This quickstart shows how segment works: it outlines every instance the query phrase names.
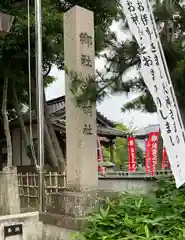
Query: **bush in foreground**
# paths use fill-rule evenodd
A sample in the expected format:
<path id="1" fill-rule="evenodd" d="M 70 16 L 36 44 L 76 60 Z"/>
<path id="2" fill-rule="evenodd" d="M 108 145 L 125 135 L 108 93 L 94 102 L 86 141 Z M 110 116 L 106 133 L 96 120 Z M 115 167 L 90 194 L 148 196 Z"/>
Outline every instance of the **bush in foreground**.
<path id="1" fill-rule="evenodd" d="M 159 180 L 157 189 L 154 194 L 146 196 L 140 195 L 136 195 L 125 193 L 115 200 L 108 200 L 100 207 L 99 211 L 94 213 L 89 216 L 87 225 L 84 231 L 79 237 L 80 240 L 127 240 L 131 239 L 136 240 L 142 239 L 155 240 L 181 240 L 185 239 L 185 191 L 184 187 L 180 189 L 176 189 L 172 180 Z"/>

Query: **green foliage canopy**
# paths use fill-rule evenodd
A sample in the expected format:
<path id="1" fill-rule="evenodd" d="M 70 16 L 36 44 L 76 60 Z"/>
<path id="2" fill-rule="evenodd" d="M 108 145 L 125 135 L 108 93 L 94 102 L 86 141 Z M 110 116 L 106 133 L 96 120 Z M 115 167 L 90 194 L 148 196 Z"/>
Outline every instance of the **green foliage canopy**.
<path id="1" fill-rule="evenodd" d="M 106 47 L 108 46 L 112 37 L 112 33 L 109 28 L 113 21 L 119 19 L 122 9 L 119 0 L 114 1 L 104 0 L 95 1 L 91 0 L 86 1 L 76 0 L 67 0 L 63 1 L 53 0 L 42 0 L 42 18 L 43 26 L 42 30 L 43 56 L 43 74 L 48 75 L 54 63 L 59 69 L 63 69 L 64 65 L 63 32 L 63 23 L 62 25 L 63 14 L 73 6 L 78 5 L 93 11 L 95 20 L 95 37 L 96 55 Z M 25 100 L 25 95 L 28 95 L 28 21 L 27 2 L 23 0 L 2 0 L 0 4 L 0 11 L 15 15 L 15 20 L 11 30 L 11 33 L 3 39 L 0 39 L 0 63 L 1 69 L 0 78 L 8 77 L 14 80 L 20 100 Z M 32 81 L 35 81 L 35 26 L 34 5 L 34 1 L 30 0 L 30 23 L 31 39 L 30 43 L 31 47 L 31 59 Z M 12 95 L 11 88 L 8 94 Z M 11 100 L 11 97 L 7 98 Z"/>
<path id="2" fill-rule="evenodd" d="M 114 148 L 114 162 L 116 165 L 117 166 L 122 168 L 123 169 L 127 170 L 128 168 L 128 143 L 127 139 L 117 137 L 115 141 Z M 142 149 L 137 145 L 136 144 L 137 154 L 137 164 L 144 164 L 144 158 Z M 105 159 L 104 160 L 110 161 L 110 152 L 108 148 L 103 147 L 103 154 Z M 123 130 L 121 131 L 129 132 L 129 129 L 124 124 L 120 123 L 115 127 L 119 130 Z"/>
<path id="3" fill-rule="evenodd" d="M 156 111 L 156 107 L 154 103 L 151 95 L 140 73 L 140 51 L 137 43 L 134 37 L 131 36 L 124 14 L 122 14 L 122 18 L 120 23 L 123 33 L 127 34 L 127 39 L 123 41 L 118 40 L 116 35 L 113 36 L 107 49 L 106 53 L 101 55 L 106 59 L 105 70 L 106 74 L 97 72 L 95 79 L 95 84 L 92 84 L 92 80 L 87 81 L 86 88 L 83 94 L 77 97 L 78 99 L 90 99 L 91 101 L 102 100 L 108 92 L 117 93 L 119 92 L 127 94 L 130 92 L 135 92 L 140 95 L 132 101 L 125 104 L 122 109 L 123 111 L 132 109 L 137 110 L 146 111 L 152 113 Z M 181 109 L 185 107 L 185 103 L 184 99 L 185 93 L 184 91 L 185 87 L 184 80 L 185 72 L 184 62 L 185 50 L 184 46 L 185 26 L 184 22 L 185 18 L 185 6 L 181 6 L 181 1 L 156 1 L 153 2 L 153 10 L 155 18 L 157 24 L 163 23 L 164 27 L 160 35 L 161 40 L 165 56 L 179 104 Z M 125 80 L 125 76 L 133 69 L 137 71 L 137 75 L 130 74 L 130 77 Z"/>

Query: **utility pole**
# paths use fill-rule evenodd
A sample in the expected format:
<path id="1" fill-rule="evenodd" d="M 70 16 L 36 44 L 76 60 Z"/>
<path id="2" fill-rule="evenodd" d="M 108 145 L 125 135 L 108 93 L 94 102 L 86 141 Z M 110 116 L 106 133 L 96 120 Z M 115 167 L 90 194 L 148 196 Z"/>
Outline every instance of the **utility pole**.
<path id="1" fill-rule="evenodd" d="M 37 89 L 37 117 L 38 125 L 37 123 L 38 129 L 39 144 L 38 151 L 38 160 L 40 169 L 39 180 L 39 205 L 40 203 L 39 209 L 42 213 L 44 209 L 43 203 L 44 183 L 44 175 L 43 177 L 44 171 L 44 120 L 44 113 L 43 94 L 44 90 L 43 83 L 42 62 L 42 20 L 41 13 L 42 9 L 41 4 L 41 0 L 35 0 L 35 22 L 36 42 L 36 69 Z"/>

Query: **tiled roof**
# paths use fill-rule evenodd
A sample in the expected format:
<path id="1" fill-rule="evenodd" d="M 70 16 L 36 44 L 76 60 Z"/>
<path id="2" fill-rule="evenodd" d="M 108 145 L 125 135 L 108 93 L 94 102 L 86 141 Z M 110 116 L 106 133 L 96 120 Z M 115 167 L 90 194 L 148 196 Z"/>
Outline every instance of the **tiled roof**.
<path id="1" fill-rule="evenodd" d="M 155 132 L 159 131 L 160 125 L 158 124 L 152 124 L 154 125 L 149 125 L 143 128 L 139 129 L 138 130 L 134 132 L 134 136 L 135 135 L 139 138 L 146 138 L 147 135 L 151 132 Z"/>
<path id="2" fill-rule="evenodd" d="M 65 96 L 63 96 L 58 98 L 47 101 L 48 109 L 53 123 L 55 127 L 59 128 L 61 132 L 65 132 Z M 115 137 L 125 137 L 129 134 L 122 131 L 116 129 L 116 124 L 111 121 L 104 116 L 99 112 L 97 110 L 97 132 L 99 136 L 110 137 L 114 138 Z M 25 123 L 29 123 L 30 119 L 29 113 L 28 112 L 24 114 L 24 121 Z M 31 114 L 32 116 L 32 121 L 36 121 L 36 112 L 34 109 Z M 11 122 L 11 124 L 12 128 L 15 125 L 19 124 L 19 123 L 18 119 L 15 120 Z"/>
<path id="3" fill-rule="evenodd" d="M 61 132 L 65 132 L 65 96 L 63 96 L 47 101 L 47 102 L 49 113 L 51 117 L 53 123 L 55 127 L 57 127 Z M 108 119 L 99 112 L 97 110 L 97 132 L 99 136 L 104 137 L 114 138 L 115 137 L 122 137 L 126 138 L 129 134 L 130 133 L 126 132 L 116 129 L 116 124 Z M 145 138 L 149 130 L 150 133 L 151 127 L 150 130 L 146 127 L 147 128 L 141 129 L 139 130 L 134 133 L 134 136 L 139 139 L 143 139 Z M 24 121 L 25 123 L 29 123 L 30 119 L 29 113 L 28 112 L 24 114 Z M 36 112 L 34 109 L 31 114 L 32 116 L 32 122 L 36 121 Z M 11 122 L 11 126 L 13 127 L 19 123 L 18 119 L 15 120 Z"/>
<path id="4" fill-rule="evenodd" d="M 111 138 L 119 137 L 123 137 L 127 138 L 128 135 L 129 134 L 123 131 L 118 130 L 114 128 L 101 126 L 102 125 L 97 125 L 97 133 L 99 136 L 108 137 L 113 137 Z M 53 121 L 53 125 L 57 128 L 63 133 L 65 133 L 66 129 L 66 126 L 65 119 L 61 119 L 59 120 Z"/>
<path id="5" fill-rule="evenodd" d="M 48 106 L 49 110 L 49 113 L 52 114 L 57 112 L 63 109 L 65 109 L 65 96 L 61 96 L 63 97 L 60 97 L 47 101 Z M 106 123 L 106 125 L 109 125 L 111 127 L 116 127 L 116 124 L 112 121 L 106 118 L 104 115 L 97 111 L 97 117 Z"/>
<path id="6" fill-rule="evenodd" d="M 48 108 L 50 116 L 51 115 L 65 115 L 65 96 L 61 96 L 63 97 L 60 97 L 47 101 Z M 116 127 L 116 124 L 110 120 L 108 119 L 99 112 L 97 110 L 97 120 L 102 123 L 102 125 L 108 126 L 114 128 Z M 26 124 L 27 123 L 30 121 L 30 117 L 28 112 L 26 112 L 23 117 Z M 32 121 L 36 120 L 36 112 L 34 109 L 31 114 L 32 116 Z M 12 123 L 12 125 L 17 124 L 17 120 L 14 120 Z"/>
<path id="7" fill-rule="evenodd" d="M 65 132 L 65 96 L 63 96 L 47 101 L 47 102 L 49 113 L 51 117 L 52 121 L 55 126 L 55 127 L 60 128 L 60 132 Z M 99 136 L 104 137 L 114 138 L 115 137 L 122 137 L 127 138 L 128 134 L 130 133 L 126 132 L 116 129 L 116 124 L 108 119 L 99 112 L 97 110 L 97 132 Z M 157 126 L 159 125 L 153 125 L 139 130 L 134 133 L 134 136 L 138 139 L 144 139 L 148 133 L 149 132 L 151 132 L 151 127 Z M 24 114 L 24 121 L 25 123 L 29 123 L 30 119 L 29 113 L 28 112 Z M 32 116 L 32 122 L 36 121 L 36 112 L 34 109 L 31 114 Z M 19 123 L 18 119 L 15 120 L 11 122 L 11 127 L 17 126 Z"/>
<path id="8" fill-rule="evenodd" d="M 61 110 L 61 109 L 65 109 L 65 96 L 61 96 L 63 97 L 60 97 L 47 101 L 48 109 L 50 114 L 53 114 Z"/>
<path id="9" fill-rule="evenodd" d="M 99 136 L 120 137 L 125 137 L 129 134 L 122 131 L 115 129 L 116 125 L 116 124 L 111 121 L 104 116 L 99 112 L 97 110 L 97 121 L 101 123 L 101 125 L 99 123 L 97 126 L 97 132 Z M 54 125 L 59 127 L 65 131 L 65 96 L 60 97 L 55 99 L 53 99 L 47 102 L 49 110 L 49 113 L 52 114 L 56 115 L 58 111 L 59 112 L 60 112 L 59 116 L 61 117 L 58 120 L 54 121 L 53 122 Z M 103 125 L 105 125 L 106 126 L 101 126 Z"/>

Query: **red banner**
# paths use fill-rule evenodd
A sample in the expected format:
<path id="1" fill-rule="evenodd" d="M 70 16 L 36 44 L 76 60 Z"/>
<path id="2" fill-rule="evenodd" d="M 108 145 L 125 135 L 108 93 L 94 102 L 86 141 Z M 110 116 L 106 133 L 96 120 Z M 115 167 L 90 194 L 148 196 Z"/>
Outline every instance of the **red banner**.
<path id="1" fill-rule="evenodd" d="M 166 168 L 166 164 L 167 156 L 166 149 L 164 146 L 163 150 L 162 159 L 162 169 L 165 169 Z"/>
<path id="2" fill-rule="evenodd" d="M 146 173 L 149 173 L 150 171 L 150 166 L 149 162 L 150 154 L 149 155 L 150 144 L 148 139 L 146 139 L 145 142 L 145 163 Z"/>
<path id="3" fill-rule="evenodd" d="M 136 149 L 135 138 L 133 136 L 129 136 L 131 137 L 128 137 L 128 171 L 131 172 L 135 172 L 137 167 L 136 158 Z"/>
<path id="4" fill-rule="evenodd" d="M 154 175 L 156 167 L 158 156 L 158 144 L 159 136 L 159 132 L 152 132 L 150 133 L 149 134 L 150 153 L 150 172 L 152 176 Z"/>
<path id="5" fill-rule="evenodd" d="M 162 169 L 167 169 L 165 168 L 170 169 L 170 164 L 167 154 L 165 146 L 163 149 L 162 162 Z"/>

